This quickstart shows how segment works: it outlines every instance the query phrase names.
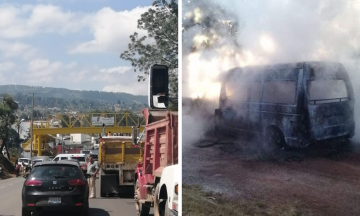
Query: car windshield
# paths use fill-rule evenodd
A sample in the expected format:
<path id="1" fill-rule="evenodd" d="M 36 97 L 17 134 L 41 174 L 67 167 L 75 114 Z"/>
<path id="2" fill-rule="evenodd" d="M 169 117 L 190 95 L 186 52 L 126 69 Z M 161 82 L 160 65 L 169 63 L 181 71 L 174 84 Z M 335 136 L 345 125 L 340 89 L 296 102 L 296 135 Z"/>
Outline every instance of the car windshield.
<path id="1" fill-rule="evenodd" d="M 57 178 L 76 177 L 81 177 L 81 171 L 78 167 L 74 166 L 66 165 L 49 165 L 43 166 L 45 165 L 41 166 L 35 166 L 30 175 L 34 178 Z"/>
<path id="2" fill-rule="evenodd" d="M 75 161 L 85 162 L 85 157 L 71 157 L 71 160 L 77 160 Z"/>

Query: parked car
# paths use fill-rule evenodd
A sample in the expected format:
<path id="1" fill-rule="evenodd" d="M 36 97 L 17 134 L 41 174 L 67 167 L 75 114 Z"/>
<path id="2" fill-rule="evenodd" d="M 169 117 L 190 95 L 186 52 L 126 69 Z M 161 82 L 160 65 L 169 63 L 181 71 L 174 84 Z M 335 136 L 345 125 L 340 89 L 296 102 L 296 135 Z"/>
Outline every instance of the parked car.
<path id="1" fill-rule="evenodd" d="M 77 163 L 73 161 L 63 160 L 61 161 L 55 161 L 37 162 L 31 172 L 26 179 L 23 185 L 22 194 L 22 216 L 31 216 L 31 212 L 44 211 L 75 211 L 79 212 L 83 215 L 88 215 L 89 207 L 89 188 L 86 177 L 82 173 Z"/>
<path id="2" fill-rule="evenodd" d="M 82 168 L 83 173 L 86 173 L 87 171 L 87 166 L 86 162 L 88 157 L 84 154 L 58 154 L 53 160 L 53 161 L 70 160 L 77 160 L 79 162 L 80 166 L 81 170 Z"/>
<path id="3" fill-rule="evenodd" d="M 34 165 L 38 162 L 51 161 L 51 159 L 47 156 L 36 156 L 38 157 L 34 157 L 30 160 L 32 161 L 31 166 L 32 169 Z"/>

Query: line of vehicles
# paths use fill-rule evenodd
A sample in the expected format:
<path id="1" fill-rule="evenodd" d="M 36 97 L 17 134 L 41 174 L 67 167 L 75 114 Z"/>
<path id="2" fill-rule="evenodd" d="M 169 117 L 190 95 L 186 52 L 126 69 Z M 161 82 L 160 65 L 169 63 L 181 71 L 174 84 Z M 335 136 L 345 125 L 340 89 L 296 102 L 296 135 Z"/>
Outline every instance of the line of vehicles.
<path id="1" fill-rule="evenodd" d="M 139 126 L 133 127 L 132 136 L 105 136 L 105 125 L 103 131 L 103 135 L 99 142 L 99 155 L 92 155 L 90 151 L 85 154 L 59 154 L 51 160 L 41 158 L 26 161 L 34 167 L 24 183 L 22 197 L 23 203 L 22 216 L 29 216 L 34 211 L 71 209 L 77 211 L 82 215 L 88 215 L 89 204 L 88 200 L 89 188 L 87 181 L 86 166 L 87 157 L 91 155 L 97 158 L 100 169 L 99 176 L 101 197 L 120 195 L 130 187 L 135 196 L 135 207 L 139 216 L 149 216 L 150 208 L 154 207 L 154 216 L 178 216 L 178 183 L 180 171 L 178 164 L 178 112 L 167 111 L 168 99 L 168 68 L 163 65 L 154 65 L 150 68 L 149 79 L 149 104 L 151 109 L 145 108 L 142 113 L 146 121 L 145 129 L 140 135 Z"/>

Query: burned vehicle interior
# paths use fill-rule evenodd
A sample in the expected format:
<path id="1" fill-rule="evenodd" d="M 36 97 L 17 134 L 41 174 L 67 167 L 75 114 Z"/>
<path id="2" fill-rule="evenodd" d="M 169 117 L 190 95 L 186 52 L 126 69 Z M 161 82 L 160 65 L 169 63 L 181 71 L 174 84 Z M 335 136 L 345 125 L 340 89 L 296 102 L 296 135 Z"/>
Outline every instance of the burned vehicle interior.
<path id="1" fill-rule="evenodd" d="M 217 118 L 217 127 L 221 132 L 262 135 L 267 143 L 283 147 L 303 148 L 314 142 L 337 138 L 352 138 L 355 132 L 354 111 L 354 94 L 350 80 L 345 69 L 341 63 L 325 62 L 298 62 L 296 63 L 259 66 L 252 66 L 232 69 L 228 72 L 227 77 L 222 84 L 219 102 L 219 108 L 215 111 Z"/>

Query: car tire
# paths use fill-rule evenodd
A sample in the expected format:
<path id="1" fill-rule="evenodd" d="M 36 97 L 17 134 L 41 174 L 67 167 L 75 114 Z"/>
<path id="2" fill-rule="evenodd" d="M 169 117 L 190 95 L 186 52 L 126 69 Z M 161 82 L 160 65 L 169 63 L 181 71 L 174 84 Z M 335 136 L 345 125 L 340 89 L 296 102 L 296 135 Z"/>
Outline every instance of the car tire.
<path id="1" fill-rule="evenodd" d="M 265 138 L 267 140 L 265 140 L 269 147 L 273 149 L 282 148 L 287 148 L 284 136 L 280 129 L 274 128 L 270 128 L 266 131 Z"/>
<path id="2" fill-rule="evenodd" d="M 24 208 L 22 208 L 22 216 L 31 216 L 31 211 L 28 210 Z"/>
<path id="3" fill-rule="evenodd" d="M 88 202 L 86 203 L 81 215 L 84 216 L 88 216 L 89 214 L 89 203 Z"/>

